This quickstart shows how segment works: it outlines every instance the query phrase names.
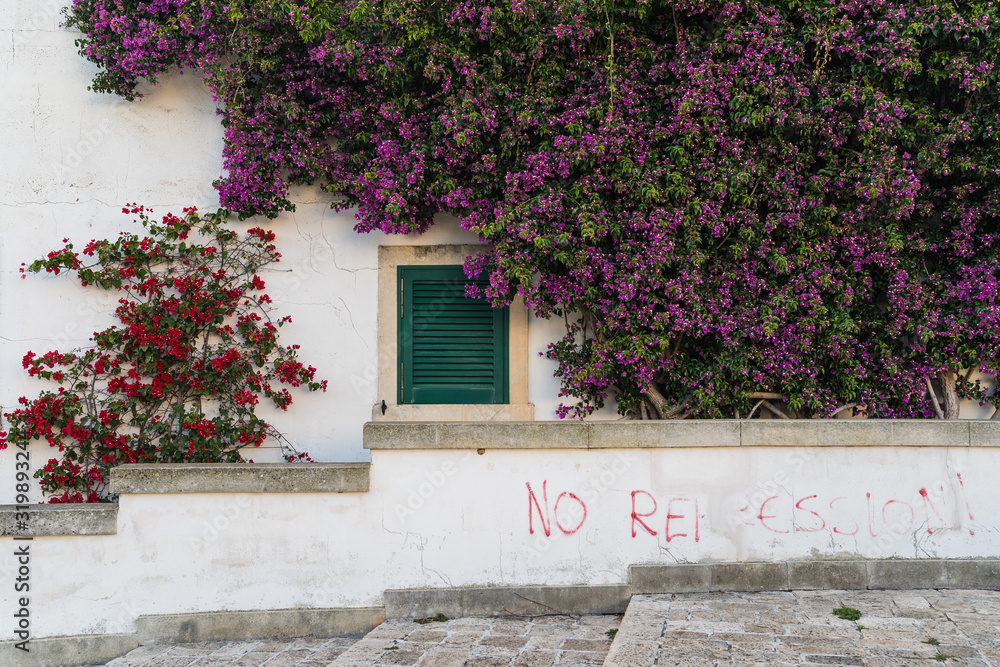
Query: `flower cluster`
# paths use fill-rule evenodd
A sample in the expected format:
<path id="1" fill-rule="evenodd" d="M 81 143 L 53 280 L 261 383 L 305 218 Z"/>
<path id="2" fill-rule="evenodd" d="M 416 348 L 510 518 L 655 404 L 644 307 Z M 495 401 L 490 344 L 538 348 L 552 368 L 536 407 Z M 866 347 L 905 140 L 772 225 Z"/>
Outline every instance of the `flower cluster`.
<path id="1" fill-rule="evenodd" d="M 517 0 L 444 0 L 428 4 L 406 0 L 288 1 L 74 0 L 67 22 L 82 31 L 81 53 L 101 67 L 94 88 L 134 98 L 137 84 L 178 67 L 198 67 L 219 100 L 226 132 L 225 178 L 217 184 L 224 204 L 245 215 L 289 209 L 288 183 L 316 182 L 338 196 L 337 207 L 357 207 L 358 230 L 404 233 L 424 231 L 440 211 L 453 214 L 490 244 L 491 251 L 466 267 L 470 274 L 490 273 L 486 295 L 500 305 L 520 294 L 539 315 L 566 317 L 567 336 L 548 348 L 569 401 L 562 414 L 587 415 L 614 395 L 623 413 L 639 417 L 752 416 L 762 407 L 779 416 L 832 416 L 847 409 L 878 417 L 957 417 L 959 397 L 997 403 L 997 396 L 970 379 L 972 370 L 995 376 L 1000 368 L 1000 265 L 996 247 L 1000 226 L 1000 100 L 997 83 L 1000 24 L 996 1 L 946 3 L 935 0 L 728 1 L 724 0 Z"/>
<path id="2" fill-rule="evenodd" d="M 95 502 L 107 496 L 108 469 L 124 463 L 241 461 L 241 447 L 258 446 L 269 436 L 283 444 L 286 460 L 311 460 L 284 440 L 274 427 L 255 414 L 255 407 L 263 398 L 286 410 L 293 397 L 282 385 L 325 391 L 326 381 L 314 380 L 315 369 L 303 366 L 296 358 L 298 346 L 279 346 L 276 331 L 287 319 L 272 321 L 258 270 L 279 259 L 270 231 L 241 235 L 225 227 L 228 211 L 202 215 L 191 207 L 180 217 L 168 214 L 157 223 L 147 208 L 131 205 L 123 212 L 137 214 L 146 235 L 123 233 L 116 241 L 90 241 L 80 258 L 71 243 L 28 266 L 27 272 L 73 272 L 82 284 L 119 292 L 118 325 L 93 334 L 93 346 L 66 353 L 51 351 L 40 356 L 28 351 L 21 363 L 30 375 L 59 384 L 33 399 L 22 397 L 19 408 L 5 415 L 9 431 L 0 434 L 0 449 L 44 439 L 61 454 L 35 473 L 51 502 Z"/>

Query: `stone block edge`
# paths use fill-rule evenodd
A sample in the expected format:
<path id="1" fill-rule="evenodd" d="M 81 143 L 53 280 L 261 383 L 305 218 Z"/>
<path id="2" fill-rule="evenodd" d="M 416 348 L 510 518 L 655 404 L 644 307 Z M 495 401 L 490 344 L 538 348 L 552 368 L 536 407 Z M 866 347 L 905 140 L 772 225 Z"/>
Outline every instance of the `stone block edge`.
<path id="1" fill-rule="evenodd" d="M 225 493 L 364 493 L 369 491 L 371 464 L 366 462 L 350 463 L 253 463 L 241 464 L 219 463 L 191 464 L 130 464 L 116 467 L 111 470 L 110 491 L 119 494 Z"/>
<path id="2" fill-rule="evenodd" d="M 24 667 L 87 667 L 101 665 L 124 655 L 141 645 L 178 643 L 196 641 L 239 641 L 248 639 L 291 638 L 314 636 L 362 636 L 385 620 L 382 607 L 325 609 L 292 609 L 257 611 L 227 611 L 140 616 L 137 622 L 137 632 L 102 635 L 87 635 L 35 638 L 30 639 L 28 653 L 15 648 L 15 640 L 0 641 L 0 664 Z M 291 620 L 305 622 L 288 634 Z M 247 630 L 256 634 L 247 637 Z"/>
<path id="3" fill-rule="evenodd" d="M 842 419 L 830 420 L 703 420 L 558 422 L 537 421 L 481 422 L 366 422 L 363 431 L 363 447 L 370 450 L 473 449 L 501 450 L 556 449 L 635 449 L 721 447 L 1000 447 L 1000 421 L 982 420 L 919 420 L 915 419 L 883 420 Z"/>
<path id="4" fill-rule="evenodd" d="M 706 592 L 739 592 L 805 590 L 897 590 L 954 589 L 994 590 L 1000 582 L 1000 558 L 975 559 L 888 559 L 824 560 L 700 563 L 663 565 L 655 564 L 637 564 L 630 566 L 630 590 L 633 595 Z M 779 572 L 784 567 L 784 576 Z"/>
<path id="5" fill-rule="evenodd" d="M 602 584 L 598 585 L 570 585 L 558 586 L 538 585 L 491 587 L 426 588 L 408 589 L 389 589 L 384 592 L 386 618 L 395 619 L 430 617 L 440 613 L 453 618 L 472 616 L 504 616 L 519 617 L 524 615 L 557 613 L 574 614 L 620 614 L 625 612 L 631 595 L 630 587 L 625 584 Z"/>
<path id="6" fill-rule="evenodd" d="M 25 652 L 16 648 L 14 640 L 0 641 L 0 664 L 24 667 L 86 667 L 102 665 L 133 650 L 140 645 L 137 634 L 123 634 L 93 635 L 40 638 L 32 638 L 28 645 L 29 651 Z"/>
<path id="7" fill-rule="evenodd" d="M 117 530 L 118 503 L 81 503 L 79 504 L 64 504 L 30 505 L 26 511 L 20 505 L 0 505 L 0 537 L 90 536 L 115 535 Z M 27 520 L 18 520 L 17 515 L 27 513 Z"/>

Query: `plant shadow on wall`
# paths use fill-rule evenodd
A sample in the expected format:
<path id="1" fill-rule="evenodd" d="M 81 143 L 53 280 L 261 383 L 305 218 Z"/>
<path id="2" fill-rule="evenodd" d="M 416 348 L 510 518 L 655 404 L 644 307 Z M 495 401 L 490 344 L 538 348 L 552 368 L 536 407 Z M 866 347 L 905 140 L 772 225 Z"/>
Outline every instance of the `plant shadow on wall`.
<path id="1" fill-rule="evenodd" d="M 203 215 L 188 207 L 181 217 L 168 213 L 157 222 L 146 207 L 132 204 L 122 210 L 138 216 L 146 234 L 122 233 L 116 241 L 93 240 L 78 254 L 66 238 L 65 246 L 21 269 L 22 273 L 71 271 L 82 285 L 122 293 L 115 313 L 120 324 L 94 334 L 92 347 L 65 352 L 27 353 L 22 362 L 29 375 L 60 385 L 32 399 L 20 397 L 22 407 L 6 414 L 8 431 L 0 433 L 0 449 L 14 444 L 24 450 L 33 439 L 47 440 L 60 454 L 34 473 L 50 502 L 97 502 L 107 497 L 110 468 L 124 463 L 242 462 L 241 448 L 260 445 L 269 437 L 280 441 L 286 461 L 310 461 L 307 454 L 298 452 L 273 426 L 256 415 L 254 409 L 263 398 L 284 411 L 293 401 L 288 387 L 325 391 L 327 382 L 315 380 L 315 369 L 297 360 L 298 345 L 280 346 L 277 332 L 290 318 L 271 319 L 271 300 L 257 271 L 279 259 L 272 232 L 257 227 L 238 233 L 224 226 L 230 214 L 225 209 Z"/>
<path id="2" fill-rule="evenodd" d="M 992 385 L 1000 368 L 1000 140 L 998 77 L 1000 6 L 987 2 L 804 0 L 440 0 L 426 3 L 407 0 L 205 0 L 198 2 L 75 0 L 66 15 L 82 55 L 99 66 L 92 88 L 135 100 L 139 84 L 180 68 L 198 70 L 218 100 L 225 132 L 224 177 L 217 184 L 222 204 L 245 217 L 289 210 L 288 183 L 316 183 L 337 197 L 336 208 L 356 208 L 359 232 L 421 233 L 439 213 L 452 214 L 490 246 L 466 267 L 469 275 L 490 274 L 485 295 L 501 306 L 520 294 L 538 316 L 565 318 L 567 334 L 547 349 L 567 400 L 559 415 L 584 417 L 614 399 L 623 415 L 654 419 L 694 417 L 832 417 L 850 412 L 877 418 L 958 417 L 960 398 L 1000 406 Z"/>

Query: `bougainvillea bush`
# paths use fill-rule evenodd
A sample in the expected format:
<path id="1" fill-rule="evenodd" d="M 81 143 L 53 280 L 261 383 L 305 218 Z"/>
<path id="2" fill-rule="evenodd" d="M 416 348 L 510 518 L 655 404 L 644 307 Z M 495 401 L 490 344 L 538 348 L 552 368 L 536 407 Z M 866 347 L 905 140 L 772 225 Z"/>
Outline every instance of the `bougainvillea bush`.
<path id="1" fill-rule="evenodd" d="M 259 445 L 270 436 L 283 445 L 286 461 L 310 460 L 284 440 L 273 426 L 255 414 L 255 407 L 263 399 L 284 410 L 293 402 L 288 386 L 325 391 L 326 381 L 315 381 L 315 369 L 297 360 L 297 346 L 281 346 L 277 331 L 289 318 L 272 320 L 270 302 L 258 271 L 279 259 L 272 232 L 256 227 L 241 234 L 225 228 L 226 210 L 201 216 L 194 208 L 185 209 L 182 218 L 169 213 L 157 222 L 143 206 L 131 205 L 124 210 L 137 215 L 145 234 L 122 233 L 116 241 L 92 241 L 78 254 L 71 242 L 28 265 L 22 272 L 72 272 L 81 284 L 122 294 L 115 314 L 119 324 L 94 334 L 92 347 L 65 352 L 26 353 L 22 364 L 30 375 L 56 384 L 33 399 L 20 398 L 21 407 L 6 415 L 8 432 L 0 432 L 0 449 L 41 439 L 60 452 L 35 474 L 51 502 L 95 502 L 106 496 L 109 469 L 122 463 L 242 461 L 241 448 Z"/>
<path id="2" fill-rule="evenodd" d="M 663 1 L 651 0 L 359 0 L 307 2 L 76 0 L 67 15 L 83 55 L 100 66 L 94 88 L 134 99 L 138 84 L 177 68 L 197 68 L 216 95 L 226 130 L 225 177 L 217 184 L 223 203 L 244 215 L 273 215 L 289 207 L 289 183 L 317 182 L 337 197 L 335 206 L 357 208 L 358 231 L 420 232 L 442 211 L 454 214 L 492 248 L 466 269 L 491 275 L 487 295 L 500 305 L 520 293 L 539 315 L 566 318 L 567 335 L 548 349 L 569 402 L 563 414 L 587 415 L 613 395 L 622 414 L 652 418 L 757 416 L 762 406 L 777 416 L 830 417 L 848 409 L 872 417 L 957 417 L 960 397 L 998 405 L 998 398 L 972 374 L 995 376 L 1000 367 L 998 233 L 1000 229 L 1000 103 L 997 84 L 998 12 L 993 1 L 885 0 Z"/>

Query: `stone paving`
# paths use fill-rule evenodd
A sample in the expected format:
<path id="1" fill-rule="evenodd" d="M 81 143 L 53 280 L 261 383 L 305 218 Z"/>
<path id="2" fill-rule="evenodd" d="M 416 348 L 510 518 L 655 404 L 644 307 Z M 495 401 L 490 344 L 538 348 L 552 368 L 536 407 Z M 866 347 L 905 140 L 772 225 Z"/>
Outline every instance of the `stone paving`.
<path id="1" fill-rule="evenodd" d="M 360 640 L 347 638 L 244 642 L 208 642 L 173 645 L 147 644 L 105 665 L 111 667 L 315 667 L 378 665 L 419 665 L 423 667 L 507 667 L 598 666 L 603 664 L 612 642 L 607 631 L 618 628 L 621 616 L 544 616 L 540 617 L 466 618 L 424 623 L 407 620 L 392 620 L 382 624 Z"/>
<path id="2" fill-rule="evenodd" d="M 958 667 L 971 665 L 1000 667 L 1000 591 L 910 590 L 902 591 L 814 591 L 656 595 L 634 596 L 625 616 L 567 616 L 464 618 L 421 624 L 408 620 L 390 620 L 361 639 L 333 638 L 143 646 L 109 663 L 107 667 L 359 667 L 388 665 L 430 667 L 550 667 L 567 665 L 621 667 L 774 667 L 836 665 L 875 667 Z M 838 607 L 855 608 L 863 615 L 856 621 L 840 619 L 831 612 Z M 608 631 L 618 628 L 613 644 Z"/>
<path id="3" fill-rule="evenodd" d="M 202 642 L 173 645 L 155 644 L 144 645 L 108 663 L 105 667 L 263 667 L 326 667 L 358 640 L 354 638 L 306 638 L 274 641 Z"/>
<path id="4" fill-rule="evenodd" d="M 1000 593 L 991 591 L 923 590 L 919 591 L 807 591 L 747 593 L 721 593 L 633 596 L 605 665 L 609 667 L 682 667 L 845 665 L 881 667 L 1000 665 Z M 857 621 L 842 620 L 831 613 L 838 607 L 851 607 L 863 613 Z"/>
<path id="5" fill-rule="evenodd" d="M 543 616 L 530 618 L 508 617 L 480 618 L 463 618 L 421 625 L 409 620 L 397 620 L 385 622 L 338 657 L 331 667 L 361 667 L 389 665 L 431 667 L 551 667 L 556 665 L 599 666 L 603 664 L 611 644 L 609 631 L 618 629 L 620 616 Z"/>

